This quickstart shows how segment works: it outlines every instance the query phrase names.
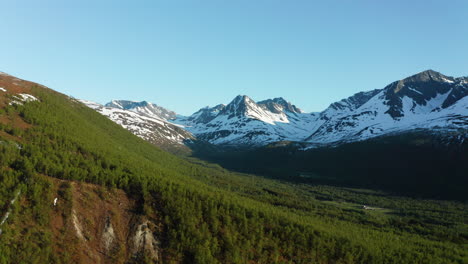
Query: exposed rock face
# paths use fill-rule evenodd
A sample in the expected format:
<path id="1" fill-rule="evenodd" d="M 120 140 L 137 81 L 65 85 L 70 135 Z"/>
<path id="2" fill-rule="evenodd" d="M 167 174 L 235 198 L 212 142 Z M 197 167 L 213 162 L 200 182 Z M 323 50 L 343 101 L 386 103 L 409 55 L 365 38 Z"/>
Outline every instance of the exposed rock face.
<path id="1" fill-rule="evenodd" d="M 145 220 L 141 224 L 137 225 L 132 237 L 133 243 L 132 254 L 135 256 L 147 256 L 151 258 L 155 262 L 159 262 L 161 258 L 160 246 L 160 242 L 154 234 L 156 227 L 151 221 Z"/>
<path id="2" fill-rule="evenodd" d="M 109 252 L 113 244 L 116 239 L 116 235 L 113 228 L 112 224 L 110 220 L 111 219 L 109 215 L 106 219 L 105 224 L 105 225 L 102 236 L 102 242 L 106 252 Z"/>
<path id="3" fill-rule="evenodd" d="M 154 222 L 135 213 L 135 202 L 131 199 L 121 190 L 110 190 L 104 187 L 90 184 L 64 181 L 50 178 L 56 186 L 69 186 L 57 188 L 57 196 L 62 201 L 54 207 L 54 212 L 51 216 L 51 221 L 52 238 L 56 252 L 64 252 L 71 257 L 73 263 L 138 263 L 143 259 L 150 259 L 154 263 L 158 263 L 162 260 L 159 239 L 156 234 L 160 233 L 161 228 Z M 68 198 L 61 196 L 61 193 L 69 193 Z"/>
<path id="4" fill-rule="evenodd" d="M 190 116 L 186 118 L 186 119 L 185 123 L 189 124 L 193 124 L 193 125 L 201 123 L 201 124 L 205 124 L 209 122 L 215 118 L 218 114 L 221 111 L 227 106 L 223 104 L 220 104 L 214 107 L 206 107 L 199 110 Z"/>
<path id="5" fill-rule="evenodd" d="M 287 111 L 293 113 L 303 113 L 303 111 L 280 96 L 279 98 L 269 99 L 262 101 L 257 102 L 257 104 L 262 106 L 268 110 L 274 113 L 279 114 L 285 111 Z"/>
<path id="6" fill-rule="evenodd" d="M 340 101 L 333 103 L 324 111 L 320 113 L 320 118 L 326 120 L 330 119 L 335 115 L 341 113 L 345 113 L 349 111 L 354 111 L 360 107 L 369 100 L 380 92 L 380 89 L 364 92 L 360 92 L 353 95 Z"/>
<path id="7" fill-rule="evenodd" d="M 85 241 L 84 235 L 83 234 L 82 227 L 75 211 L 75 210 L 72 211 L 72 215 L 73 227 L 75 228 L 76 232 L 76 236 L 81 240 Z"/>

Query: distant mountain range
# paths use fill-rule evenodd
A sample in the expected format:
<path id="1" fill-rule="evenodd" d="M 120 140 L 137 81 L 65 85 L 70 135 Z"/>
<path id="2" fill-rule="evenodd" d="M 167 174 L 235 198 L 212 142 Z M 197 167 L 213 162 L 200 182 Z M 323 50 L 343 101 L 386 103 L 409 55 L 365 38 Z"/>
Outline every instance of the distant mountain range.
<path id="1" fill-rule="evenodd" d="M 151 103 L 122 100 L 115 100 L 103 106 L 89 101 L 81 101 L 141 137 L 158 144 L 180 145 L 197 140 L 217 145 L 243 147 L 261 146 L 280 141 L 290 141 L 306 143 L 307 148 L 358 141 L 388 134 L 396 134 L 417 129 L 428 129 L 440 131 L 461 131 L 462 141 L 467 137 L 466 132 L 468 128 L 468 77 L 453 78 L 431 70 L 428 70 L 392 83 L 381 89 L 358 93 L 341 101 L 333 103 L 321 113 L 305 113 L 299 108 L 282 98 L 277 98 L 256 102 L 247 96 L 239 95 L 226 105 L 222 104 L 212 107 L 204 107 L 190 116 L 181 116 L 172 111 Z"/>

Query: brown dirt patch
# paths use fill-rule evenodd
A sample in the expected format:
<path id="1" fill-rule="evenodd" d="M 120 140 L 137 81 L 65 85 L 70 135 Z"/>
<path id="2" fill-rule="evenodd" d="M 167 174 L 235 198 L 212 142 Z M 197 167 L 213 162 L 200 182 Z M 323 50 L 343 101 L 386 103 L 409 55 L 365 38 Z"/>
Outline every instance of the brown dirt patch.
<path id="1" fill-rule="evenodd" d="M 7 94 L 27 93 L 31 93 L 31 89 L 30 91 L 31 86 L 37 85 L 37 84 L 17 78 L 13 76 L 7 75 L 1 75 L 0 73 L 0 87 L 1 87 L 7 90 Z M 4 93 L 6 92 L 2 92 L 0 93 Z"/>
<path id="2" fill-rule="evenodd" d="M 31 87 L 39 85 L 34 83 L 16 78 L 12 76 L 0 74 L 0 87 L 7 91 L 0 91 L 0 110 L 8 106 L 12 99 L 11 97 L 16 94 L 21 93 L 32 94 Z M 15 128 L 26 130 L 32 126 L 25 122 L 17 113 L 11 112 L 4 112 L 0 114 L 0 123 L 5 125 L 9 125 Z"/>
<path id="3" fill-rule="evenodd" d="M 130 253 L 127 247 L 127 240 L 131 231 L 131 227 L 135 217 L 133 210 L 135 206 L 135 201 L 131 200 L 122 190 L 114 189 L 110 189 L 96 185 L 71 181 L 66 181 L 48 177 L 54 186 L 55 193 L 55 197 L 58 197 L 58 202 L 54 209 L 50 219 L 50 223 L 54 238 L 54 251 L 61 255 L 69 254 L 71 263 L 123 263 L 130 257 Z M 110 222 L 115 236 L 111 244 L 111 248 L 106 248 L 106 244 L 103 240 L 107 222 Z M 53 199 L 50 204 L 53 206 Z"/>

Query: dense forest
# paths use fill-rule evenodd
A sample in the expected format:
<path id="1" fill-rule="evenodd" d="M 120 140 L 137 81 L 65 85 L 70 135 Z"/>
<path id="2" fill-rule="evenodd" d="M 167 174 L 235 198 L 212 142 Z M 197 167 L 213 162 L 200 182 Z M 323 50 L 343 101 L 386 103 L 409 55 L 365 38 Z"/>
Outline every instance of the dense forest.
<path id="1" fill-rule="evenodd" d="M 1 225 L 0 246 L 0 263 L 68 263 L 67 248 L 60 254 L 54 251 L 52 235 L 48 227 L 50 223 L 52 188 L 44 176 L 60 179 L 98 184 L 109 189 L 122 189 L 138 203 L 137 214 L 151 216 L 162 225 L 161 246 L 164 263 L 466 263 L 468 259 L 468 243 L 467 206 L 464 202 L 425 200 L 390 195 L 379 191 L 314 184 L 290 183 L 226 170 L 217 165 L 196 159 L 183 159 L 163 151 L 139 138 L 75 100 L 35 84 L 23 82 L 29 92 L 40 101 L 8 105 L 9 95 L 2 95 L 0 114 L 0 206 L 2 217 L 8 210 L 10 217 Z M 137 263 L 152 261 L 144 257 L 130 260 Z M 116 251 L 114 263 L 124 262 Z M 15 198 L 20 199 L 15 204 L 10 202 Z"/>
<path id="2" fill-rule="evenodd" d="M 454 199 L 462 201 L 468 201 L 466 190 L 468 183 L 468 142 L 467 138 L 468 131 L 462 130 L 442 134 L 436 131 L 426 130 L 416 130 L 402 134 L 382 136 L 360 142 L 346 143 L 331 147 L 321 147 L 304 150 L 307 145 L 293 142 L 280 142 L 264 147 L 253 149 L 241 149 L 221 147 L 202 143 L 192 144 L 193 151 L 192 156 L 220 164 L 224 167 L 237 171 L 263 175 L 267 177 L 302 183 L 318 183 L 382 189 L 401 194 L 417 197 L 436 199 Z"/>

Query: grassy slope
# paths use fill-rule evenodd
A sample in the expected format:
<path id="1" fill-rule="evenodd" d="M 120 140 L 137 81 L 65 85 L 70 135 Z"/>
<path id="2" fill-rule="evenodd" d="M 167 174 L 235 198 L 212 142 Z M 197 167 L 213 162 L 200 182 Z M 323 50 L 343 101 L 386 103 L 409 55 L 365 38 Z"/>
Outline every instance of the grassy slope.
<path id="1" fill-rule="evenodd" d="M 255 263 L 313 263 L 372 263 L 463 262 L 466 258 L 466 233 L 462 236 L 455 234 L 439 242 L 439 236 L 433 237 L 392 225 L 385 227 L 391 220 L 382 220 L 377 216 L 360 216 L 361 212 L 348 212 L 337 207 L 323 204 L 316 198 L 326 192 L 319 190 L 320 195 L 311 195 L 315 190 L 276 182 L 228 172 L 218 167 L 207 164 L 198 165 L 181 159 L 160 150 L 138 138 L 87 107 L 55 92 L 35 86 L 30 91 L 42 101 L 29 103 L 24 106 L 8 107 L 3 114 L 15 116 L 19 112 L 22 119 L 33 126 L 25 130 L 12 130 L 8 127 L 2 127 L 9 132 L 0 134 L 3 140 L 1 159 L 2 181 L 6 183 L 0 188 L 3 208 L 16 189 L 23 188 L 27 198 L 35 204 L 24 208 L 15 208 L 16 212 L 26 209 L 25 214 L 37 215 L 36 232 L 42 239 L 26 238 L 28 247 L 24 252 L 5 243 L 0 246 L 1 260 L 6 263 L 14 256 L 29 254 L 40 262 L 50 259 L 54 253 L 50 247 L 50 237 L 47 230 L 42 230 L 48 220 L 41 212 L 42 204 L 41 192 L 48 192 L 36 175 L 40 173 L 58 178 L 85 181 L 123 189 L 140 202 L 140 214 L 158 213 L 164 223 L 163 252 L 167 261 L 207 263 L 245 263 L 250 260 Z M 9 240 L 8 225 L 0 240 Z M 455 215 L 464 206 L 455 203 Z M 367 196 L 356 196 L 354 202 L 358 203 Z M 14 141 L 20 142 L 22 149 L 15 149 Z"/>

